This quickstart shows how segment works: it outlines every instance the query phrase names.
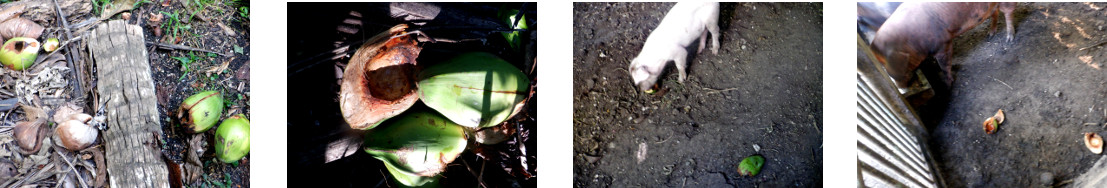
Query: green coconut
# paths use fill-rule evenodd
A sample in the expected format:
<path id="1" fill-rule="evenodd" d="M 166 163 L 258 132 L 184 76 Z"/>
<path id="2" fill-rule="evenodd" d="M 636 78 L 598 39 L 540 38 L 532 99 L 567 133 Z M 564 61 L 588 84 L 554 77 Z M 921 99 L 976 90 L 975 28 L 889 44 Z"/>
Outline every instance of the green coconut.
<path id="1" fill-rule="evenodd" d="M 488 127 L 496 125 L 508 119 L 522 108 L 522 103 L 528 94 L 530 81 L 526 74 L 504 60 L 492 54 L 481 52 L 473 52 L 459 55 L 443 63 L 426 68 L 419 75 L 420 80 L 417 82 L 419 97 L 426 105 L 442 114 L 457 124 L 468 127 Z"/>
<path id="2" fill-rule="evenodd" d="M 406 186 L 422 186 L 434 181 L 437 175 L 446 169 L 447 165 L 457 158 L 466 149 L 467 139 L 463 127 L 452 122 L 441 115 L 424 107 L 413 107 L 407 111 L 384 122 L 366 133 L 364 139 L 363 150 L 382 161 L 396 180 Z"/>
<path id="3" fill-rule="evenodd" d="M 185 99 L 178 111 L 178 118 L 180 118 L 182 123 L 187 126 L 189 132 L 196 133 L 204 132 L 212 127 L 217 123 L 223 112 L 223 99 L 221 93 L 214 91 L 205 91 L 193 95 Z"/>
<path id="4" fill-rule="evenodd" d="M 35 38 L 15 37 L 5 42 L 3 46 L 0 49 L 0 61 L 5 67 L 19 71 L 31 66 L 37 58 L 38 52 L 42 45 Z"/>
<path id="5" fill-rule="evenodd" d="M 216 155 L 223 163 L 231 163 L 239 160 L 245 156 L 250 152 L 250 121 L 242 114 L 238 114 L 223 121 L 218 128 L 215 135 L 216 140 L 215 149 Z"/>

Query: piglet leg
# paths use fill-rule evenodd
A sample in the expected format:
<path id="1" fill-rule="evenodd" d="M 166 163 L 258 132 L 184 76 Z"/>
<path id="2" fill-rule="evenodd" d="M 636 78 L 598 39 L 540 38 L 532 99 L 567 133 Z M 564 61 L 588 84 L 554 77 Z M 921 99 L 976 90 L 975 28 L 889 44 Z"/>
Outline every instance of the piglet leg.
<path id="1" fill-rule="evenodd" d="M 702 52 L 702 51 L 705 47 L 706 44 L 707 32 L 702 32 L 699 41 L 700 42 L 699 45 L 698 49 L 697 54 Z"/>
<path id="2" fill-rule="evenodd" d="M 676 67 L 679 73 L 678 81 L 682 84 L 686 77 L 686 62 L 687 54 L 686 50 L 674 50 L 672 56 L 673 54 L 673 60 Z M 701 48 L 702 50 L 702 46 L 701 44 Z"/>
<path id="3" fill-rule="evenodd" d="M 719 36 L 720 38 L 719 32 L 719 28 L 715 20 L 713 20 L 707 23 L 707 30 L 710 32 L 712 40 L 712 47 L 711 49 L 713 54 L 717 54 L 719 46 Z M 701 37 L 701 41 L 703 40 Z"/>
<path id="4" fill-rule="evenodd" d="M 999 3 L 999 8 L 1004 14 L 1006 23 L 1007 41 L 1009 42 L 1013 41 L 1013 31 L 1014 33 L 1013 24 L 1014 26 L 1013 19 L 1013 12 L 1017 3 L 1015 2 L 1001 2 L 1003 3 Z"/>
<path id="5" fill-rule="evenodd" d="M 946 84 L 948 86 L 952 87 L 953 76 L 952 75 L 952 57 L 951 59 L 952 51 L 952 42 L 946 42 L 937 52 L 934 56 L 935 59 L 938 63 L 942 70 L 943 76 L 944 74 L 943 80 Z"/>

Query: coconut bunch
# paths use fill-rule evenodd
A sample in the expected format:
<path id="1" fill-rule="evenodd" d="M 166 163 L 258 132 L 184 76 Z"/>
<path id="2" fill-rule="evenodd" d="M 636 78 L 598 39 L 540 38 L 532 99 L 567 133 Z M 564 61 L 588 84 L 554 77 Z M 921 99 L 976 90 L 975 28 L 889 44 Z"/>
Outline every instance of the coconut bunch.
<path id="1" fill-rule="evenodd" d="M 189 133 L 202 133 L 207 131 L 213 127 L 222 117 L 224 104 L 222 94 L 217 91 L 203 91 L 192 95 L 184 100 L 179 109 L 177 117 Z M 250 151 L 250 121 L 242 114 L 237 114 L 225 119 L 224 119 L 216 130 L 215 137 L 215 146 L 216 157 L 221 161 L 225 163 L 233 163 L 245 157 Z"/>
<path id="2" fill-rule="evenodd" d="M 525 73 L 501 58 L 489 53 L 481 52 L 463 53 L 438 64 L 424 68 L 414 67 L 421 48 L 414 37 L 405 31 L 407 26 L 401 24 L 373 37 L 355 53 L 344 73 L 340 97 L 340 106 L 345 119 L 352 129 L 366 130 L 362 149 L 382 161 L 396 180 L 406 186 L 423 186 L 436 181 L 438 174 L 464 151 L 469 139 L 484 144 L 495 144 L 510 138 L 513 129 L 496 128 L 521 111 L 530 92 L 530 80 Z M 422 105 L 417 105 L 415 101 L 422 101 Z"/>

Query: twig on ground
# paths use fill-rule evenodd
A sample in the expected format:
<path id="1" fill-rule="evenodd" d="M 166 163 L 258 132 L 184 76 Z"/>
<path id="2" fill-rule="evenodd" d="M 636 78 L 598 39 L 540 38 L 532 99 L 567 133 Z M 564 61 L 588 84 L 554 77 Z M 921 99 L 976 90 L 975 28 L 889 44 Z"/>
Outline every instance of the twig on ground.
<path id="1" fill-rule="evenodd" d="M 477 177 L 477 180 L 481 187 L 487 187 L 487 185 L 485 185 L 480 177 L 483 175 L 483 162 L 482 165 L 481 171 L 479 174 L 472 169 L 464 158 L 461 159 L 461 160 L 463 164 L 469 171 L 472 175 Z"/>
<path id="2" fill-rule="evenodd" d="M 70 76 L 78 80 L 75 82 L 70 82 L 70 84 L 74 86 L 77 96 L 74 96 L 78 98 L 83 98 L 83 92 L 79 91 L 84 91 L 82 88 L 83 79 L 77 76 L 80 70 L 73 61 L 75 60 L 73 57 L 72 53 L 66 53 L 67 61 L 68 66 L 72 69 L 78 70 L 76 71 L 71 71 Z M 65 32 L 67 41 L 74 38 L 71 31 L 70 31 L 68 22 L 66 19 L 66 15 L 57 1 L 58 0 L 52 0 L 58 15 L 58 20 L 62 23 L 63 29 Z M 66 52 L 76 52 L 71 48 L 66 48 Z"/>
<path id="3" fill-rule="evenodd" d="M 718 93 L 730 91 L 740 89 L 736 87 L 735 88 L 719 89 L 715 89 L 711 88 L 703 87 L 704 90 L 709 90 L 706 94 Z"/>
<path id="4" fill-rule="evenodd" d="M 51 169 L 55 167 L 53 163 L 47 163 L 43 168 L 39 168 L 39 170 L 31 173 L 26 176 L 22 179 L 11 185 L 9 188 L 13 188 L 22 187 L 25 183 L 30 182 L 34 182 L 38 180 L 38 176 L 39 176 L 47 171 L 47 169 Z"/>
<path id="5" fill-rule="evenodd" d="M 999 82 L 1004 85 L 1008 87 L 1008 88 L 1013 90 L 1013 87 L 1012 87 L 1006 83 L 993 77 L 989 76 L 989 78 L 991 78 L 996 81 Z"/>
<path id="6" fill-rule="evenodd" d="M 67 45 L 74 41 L 79 40 L 83 38 L 82 36 L 76 36 L 78 37 L 71 38 L 61 42 L 58 47 L 57 49 L 63 49 L 69 46 L 67 46 Z M 49 58 L 38 58 L 34 64 L 36 68 L 44 61 Z M 48 57 L 60 51 L 61 50 L 56 50 L 46 54 L 45 55 L 40 57 Z M 69 61 L 71 60 L 66 60 Z"/>
<path id="7" fill-rule="evenodd" d="M 1104 42 L 1100 42 L 1090 46 L 1080 48 L 1078 51 L 1082 51 L 1090 48 L 1101 46 L 1105 44 L 1107 44 L 1107 41 L 1102 41 Z"/>
<path id="8" fill-rule="evenodd" d="M 80 175 L 80 174 L 75 167 L 64 154 L 62 154 L 61 150 L 58 150 L 60 152 L 56 152 L 57 155 L 62 157 L 63 161 L 67 164 L 74 173 L 76 177 L 80 183 L 81 187 L 86 188 L 87 188 L 87 182 L 83 180 L 83 179 Z M 55 150 L 57 150 L 58 149 L 56 147 Z"/>
<path id="9" fill-rule="evenodd" d="M 482 164 L 480 172 L 478 176 L 477 175 L 478 181 L 483 187 L 487 187 L 488 186 L 483 183 L 483 174 L 487 161 L 485 160 L 481 160 L 482 162 Z"/>
<path id="10" fill-rule="evenodd" d="M 1063 186 L 1071 183 L 1074 182 L 1074 179 L 1069 179 L 1067 180 L 1066 180 L 1059 182 L 1058 183 L 1053 186 L 1055 187 L 1061 187 Z"/>
<path id="11" fill-rule="evenodd" d="M 213 51 L 209 50 L 190 47 L 188 46 L 171 44 L 156 42 L 154 42 L 146 41 L 147 44 L 155 45 L 156 46 L 163 49 L 180 50 L 195 51 L 211 53 L 217 54 L 221 56 L 227 57 L 231 56 L 231 55 Z"/>
<path id="12" fill-rule="evenodd" d="M 810 124 L 819 132 L 817 133 L 822 134 L 821 131 L 816 124 L 812 123 L 814 124 Z"/>

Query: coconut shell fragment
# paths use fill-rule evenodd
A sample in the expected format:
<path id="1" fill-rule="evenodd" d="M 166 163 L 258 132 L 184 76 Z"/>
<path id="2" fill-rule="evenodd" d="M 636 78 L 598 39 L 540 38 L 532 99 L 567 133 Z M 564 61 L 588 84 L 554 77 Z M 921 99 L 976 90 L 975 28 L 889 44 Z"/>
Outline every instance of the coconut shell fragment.
<path id="1" fill-rule="evenodd" d="M 40 108 L 23 105 L 22 108 L 27 119 L 25 121 L 21 121 L 15 124 L 13 130 L 13 136 L 15 137 L 17 144 L 20 148 L 20 152 L 24 154 L 29 154 L 37 152 L 41 147 L 42 141 L 45 136 L 45 130 L 41 128 L 46 122 L 46 115 Z"/>
<path id="2" fill-rule="evenodd" d="M 1001 109 L 996 112 L 997 113 L 983 122 L 983 130 L 988 134 L 992 134 L 996 132 L 1000 124 L 1002 124 L 1005 118 L 1005 116 L 1002 109 Z"/>
<path id="3" fill-rule="evenodd" d="M 407 25 L 401 24 L 371 38 L 357 50 L 344 71 L 340 94 L 340 105 L 343 116 L 351 128 L 363 130 L 373 128 L 382 121 L 402 113 L 413 105 L 417 100 L 415 78 L 417 72 L 416 61 L 421 49 L 414 37 L 406 34 Z"/>
<path id="4" fill-rule="evenodd" d="M 996 119 L 997 123 L 1002 124 L 1004 122 L 1005 116 L 1004 111 L 1001 109 L 999 109 L 993 117 Z"/>
<path id="5" fill-rule="evenodd" d="M 71 151 L 77 151 L 85 149 L 94 144 L 98 136 L 98 130 L 86 123 L 93 118 L 87 114 L 76 114 L 71 116 L 71 119 L 66 121 L 60 122 L 58 126 L 55 130 L 56 134 L 61 142 L 60 142 L 63 147 Z"/>
<path id="6" fill-rule="evenodd" d="M 988 134 L 993 134 L 998 128 L 999 124 L 994 117 L 989 117 L 983 124 L 983 130 Z"/>
<path id="7" fill-rule="evenodd" d="M 1100 154 L 1102 153 L 1103 141 L 1101 137 L 1095 133 L 1087 132 L 1089 133 L 1085 133 L 1084 140 L 1084 142 L 1087 148 L 1092 152 L 1096 154 Z"/>

